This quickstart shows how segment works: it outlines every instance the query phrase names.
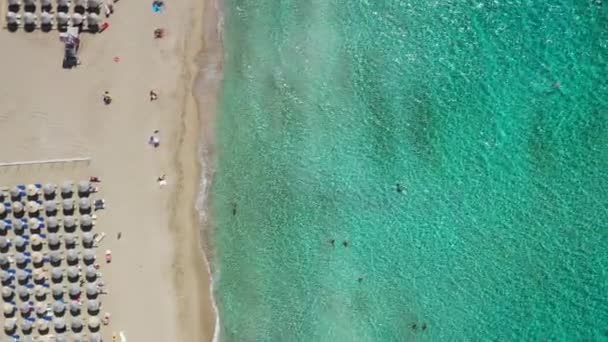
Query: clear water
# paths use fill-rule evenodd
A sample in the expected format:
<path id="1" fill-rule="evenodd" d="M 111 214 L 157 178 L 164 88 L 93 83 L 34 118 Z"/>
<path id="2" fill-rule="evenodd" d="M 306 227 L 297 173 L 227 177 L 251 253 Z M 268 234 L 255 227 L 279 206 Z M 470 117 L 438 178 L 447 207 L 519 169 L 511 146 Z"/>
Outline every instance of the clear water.
<path id="1" fill-rule="evenodd" d="M 608 4 L 593 0 L 529 1 L 402 0 L 226 0 L 225 71 L 218 132 L 219 165 L 212 193 L 212 213 L 215 223 L 215 265 L 219 275 L 216 291 L 222 323 L 221 336 L 226 341 L 523 341 L 577 341 L 608 340 L 608 38 Z"/>

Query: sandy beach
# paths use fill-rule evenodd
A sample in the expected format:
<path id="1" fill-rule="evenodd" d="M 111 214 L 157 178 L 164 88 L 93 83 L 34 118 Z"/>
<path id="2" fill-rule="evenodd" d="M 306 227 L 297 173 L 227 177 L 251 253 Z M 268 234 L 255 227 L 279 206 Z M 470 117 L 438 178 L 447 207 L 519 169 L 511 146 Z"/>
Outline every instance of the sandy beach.
<path id="1" fill-rule="evenodd" d="M 99 196 L 107 201 L 108 207 L 99 217 L 96 229 L 108 234 L 100 249 L 112 249 L 113 261 L 100 267 L 110 294 L 103 298 L 104 311 L 112 313 L 111 324 L 103 329 L 105 340 L 111 341 L 112 333 L 123 331 L 130 341 L 208 341 L 212 339 L 216 322 L 210 294 L 210 277 L 200 242 L 200 226 L 195 208 L 201 169 L 198 160 L 200 127 L 211 127 L 217 79 L 207 79 L 203 86 L 209 93 L 198 107 L 192 93 L 200 62 L 210 61 L 220 71 L 217 22 L 212 24 L 216 4 L 192 1 L 170 2 L 163 13 L 152 13 L 151 3 L 123 0 L 116 3 L 115 14 L 107 20 L 111 26 L 101 34 L 81 34 L 80 65 L 72 70 L 62 69 L 63 47 L 56 30 L 49 33 L 0 30 L 0 44 L 4 47 L 0 67 L 4 82 L 0 91 L 0 162 L 89 157 L 91 162 L 51 164 L 0 168 L 0 183 L 4 185 L 83 179 L 93 175 L 102 179 Z M 154 130 L 160 130 L 161 145 L 155 149 L 147 143 Z M 153 30 L 158 27 L 165 28 L 167 35 L 161 39 L 153 39 Z M 155 179 L 165 173 L 169 184 L 162 189 Z M 107 107 L 101 100 L 105 90 L 111 94 L 113 101 Z M 159 93 L 158 101 L 150 101 L 149 92 L 152 88 Z M 212 134 L 204 134 L 207 143 Z"/>

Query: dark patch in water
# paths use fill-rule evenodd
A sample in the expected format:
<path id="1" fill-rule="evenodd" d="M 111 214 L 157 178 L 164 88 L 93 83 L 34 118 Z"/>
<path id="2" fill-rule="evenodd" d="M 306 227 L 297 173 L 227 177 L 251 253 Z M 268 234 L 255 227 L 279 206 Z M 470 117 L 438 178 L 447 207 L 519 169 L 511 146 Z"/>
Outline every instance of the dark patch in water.
<path id="1" fill-rule="evenodd" d="M 422 91 L 418 94 L 413 96 L 411 99 L 414 108 L 410 111 L 403 114 L 406 116 L 406 133 L 411 146 L 417 155 L 426 159 L 431 160 L 435 158 L 436 150 L 436 142 L 438 126 L 438 114 L 433 107 L 433 102 L 427 91 Z"/>

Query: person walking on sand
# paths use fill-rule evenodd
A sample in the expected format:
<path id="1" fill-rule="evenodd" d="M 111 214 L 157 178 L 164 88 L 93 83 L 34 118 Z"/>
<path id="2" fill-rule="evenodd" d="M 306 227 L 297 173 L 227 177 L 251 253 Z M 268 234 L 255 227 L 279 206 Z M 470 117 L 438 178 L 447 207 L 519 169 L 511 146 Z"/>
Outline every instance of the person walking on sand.
<path id="1" fill-rule="evenodd" d="M 154 101 L 158 99 L 158 95 L 154 90 L 150 90 L 149 94 L 150 98 L 150 101 Z"/>
<path id="2" fill-rule="evenodd" d="M 112 100 L 112 98 L 109 93 L 108 91 L 105 91 L 103 95 L 103 101 L 105 105 L 107 105 L 111 104 Z"/>
<path id="3" fill-rule="evenodd" d="M 166 174 L 163 174 L 157 178 L 157 183 L 158 181 L 159 185 L 161 188 L 167 185 Z"/>

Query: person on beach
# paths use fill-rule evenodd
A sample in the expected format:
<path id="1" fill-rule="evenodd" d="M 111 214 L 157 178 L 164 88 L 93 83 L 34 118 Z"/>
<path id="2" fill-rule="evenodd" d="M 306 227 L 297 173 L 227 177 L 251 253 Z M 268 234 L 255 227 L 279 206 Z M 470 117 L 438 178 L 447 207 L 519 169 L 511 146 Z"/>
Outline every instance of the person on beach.
<path id="1" fill-rule="evenodd" d="M 159 131 L 157 130 L 155 130 L 153 134 L 153 135 L 150 136 L 148 143 L 154 147 L 154 148 L 158 148 L 160 144 L 160 140 L 159 135 L 158 137 Z"/>
<path id="2" fill-rule="evenodd" d="M 112 100 L 112 98 L 109 93 L 108 91 L 105 91 L 103 95 L 103 101 L 105 105 L 107 105 L 111 104 Z"/>
<path id="3" fill-rule="evenodd" d="M 157 178 L 157 183 L 158 181 L 159 185 L 161 188 L 167 185 L 166 175 L 164 174 Z"/>
<path id="4" fill-rule="evenodd" d="M 99 183 L 102 181 L 96 176 L 91 176 L 89 179 L 90 182 L 95 183 Z"/>
<path id="5" fill-rule="evenodd" d="M 111 263 L 112 259 L 112 254 L 111 250 L 107 249 L 105 253 L 105 257 L 106 263 Z"/>
<path id="6" fill-rule="evenodd" d="M 150 90 L 149 94 L 150 98 L 150 101 L 154 101 L 158 99 L 158 95 L 154 90 Z"/>
<path id="7" fill-rule="evenodd" d="M 161 28 L 156 28 L 154 31 L 154 37 L 155 39 L 159 39 L 164 37 L 165 30 Z"/>

